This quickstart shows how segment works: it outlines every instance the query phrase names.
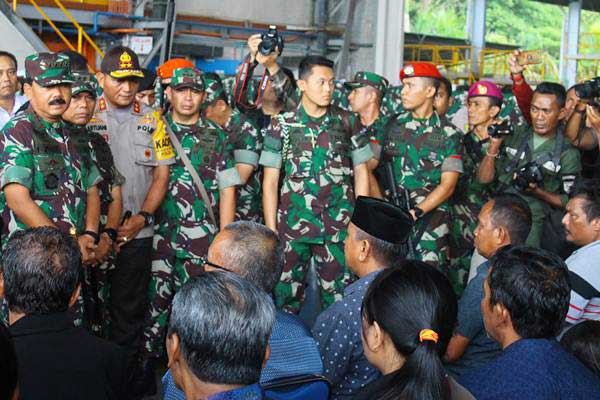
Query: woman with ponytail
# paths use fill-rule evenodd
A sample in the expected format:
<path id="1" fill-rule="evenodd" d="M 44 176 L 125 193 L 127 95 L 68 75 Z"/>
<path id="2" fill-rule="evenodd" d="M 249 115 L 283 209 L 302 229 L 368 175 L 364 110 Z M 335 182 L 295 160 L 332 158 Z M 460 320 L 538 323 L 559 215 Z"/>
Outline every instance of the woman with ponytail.
<path id="1" fill-rule="evenodd" d="M 441 359 L 445 352 L 456 322 L 457 304 L 456 297 L 448 280 L 441 272 L 423 262 L 407 260 L 399 267 L 385 270 L 379 274 L 369 287 L 362 306 L 363 320 L 363 345 L 365 354 L 370 363 L 380 370 L 383 377 L 369 385 L 355 399 L 410 400 L 453 400 L 474 399 L 469 392 L 447 376 L 443 368 Z"/>

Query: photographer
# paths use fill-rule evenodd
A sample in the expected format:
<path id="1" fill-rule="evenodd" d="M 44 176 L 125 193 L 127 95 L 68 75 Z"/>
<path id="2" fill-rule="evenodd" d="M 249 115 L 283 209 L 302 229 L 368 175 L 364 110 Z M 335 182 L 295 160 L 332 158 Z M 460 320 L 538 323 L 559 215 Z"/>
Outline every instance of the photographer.
<path id="1" fill-rule="evenodd" d="M 566 136 L 574 146 L 582 150 L 592 150 L 599 147 L 598 132 L 600 132 L 600 105 L 598 101 L 600 97 L 600 76 L 588 81 L 574 86 L 574 88 L 579 100 L 575 106 L 575 110 L 568 122 L 565 133 Z M 585 125 L 583 124 L 585 119 Z"/>
<path id="2" fill-rule="evenodd" d="M 533 219 L 532 229 L 527 241 L 530 245 L 539 247 L 544 223 L 554 208 L 563 209 L 568 199 L 566 194 L 581 169 L 579 153 L 565 140 L 560 121 L 564 116 L 566 95 L 564 87 L 555 83 L 543 82 L 535 89 L 530 109 L 532 126 L 518 129 L 514 135 L 507 137 L 492 138 L 488 149 L 479 169 L 479 181 L 485 184 L 496 181 L 498 192 L 511 192 L 519 194 L 527 201 L 531 209 Z"/>
<path id="3" fill-rule="evenodd" d="M 507 121 L 503 122 L 499 120 L 499 116 L 503 102 L 503 95 L 499 87 L 488 81 L 476 82 L 469 88 L 467 98 L 468 122 L 471 129 L 462 138 L 465 151 L 464 162 L 464 172 L 461 176 L 455 192 L 450 200 L 451 226 L 450 243 L 451 273 L 457 275 L 453 282 L 458 282 L 459 287 L 454 288 L 462 291 L 470 265 L 473 252 L 474 232 L 477 225 L 477 217 L 483 206 L 492 196 L 491 185 L 482 184 L 477 178 L 477 170 L 489 147 L 491 138 L 504 136 L 512 134 L 512 128 Z"/>

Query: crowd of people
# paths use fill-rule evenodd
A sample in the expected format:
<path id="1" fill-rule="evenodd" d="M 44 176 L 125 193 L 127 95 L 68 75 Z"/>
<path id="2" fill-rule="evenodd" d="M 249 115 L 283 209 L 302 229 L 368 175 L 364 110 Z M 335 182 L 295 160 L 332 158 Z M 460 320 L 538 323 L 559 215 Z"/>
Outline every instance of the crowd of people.
<path id="1" fill-rule="evenodd" d="M 41 53 L 26 57 L 21 85 L 16 57 L 0 50 L 0 210 L 1 216 L 0 317 L 1 399 L 140 399 L 158 392 L 156 378 L 160 372 L 163 399 L 599 399 L 600 393 L 600 169 L 594 161 L 600 149 L 600 79 L 573 88 L 548 81 L 530 87 L 517 51 L 508 59 L 513 84 L 505 89 L 489 81 L 477 81 L 461 92 L 431 62 L 408 63 L 399 72 L 400 86 L 391 86 L 385 77 L 363 70 L 347 82 L 335 80 L 333 62 L 322 56 L 305 56 L 294 73 L 280 64 L 281 44 L 267 54 L 260 50 L 261 34 L 248 38 L 248 54 L 232 78 L 198 70 L 191 61 L 175 57 L 154 70 L 144 69 L 132 49 L 118 45 L 107 51 L 96 74 L 92 74 L 84 57 L 75 52 Z"/>

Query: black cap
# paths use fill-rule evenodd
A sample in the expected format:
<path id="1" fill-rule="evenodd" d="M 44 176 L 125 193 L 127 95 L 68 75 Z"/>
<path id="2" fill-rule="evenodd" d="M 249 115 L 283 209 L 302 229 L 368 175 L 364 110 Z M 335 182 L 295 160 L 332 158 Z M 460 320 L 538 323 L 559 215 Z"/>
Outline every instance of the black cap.
<path id="1" fill-rule="evenodd" d="M 144 74 L 140 67 L 139 60 L 135 52 L 130 48 L 123 46 L 115 46 L 106 53 L 101 64 L 101 72 L 109 75 L 114 78 L 119 79 L 134 77 L 142 79 L 144 78 Z"/>
<path id="2" fill-rule="evenodd" d="M 403 209 L 383 200 L 365 196 L 359 196 L 357 199 L 351 221 L 354 225 L 370 235 L 387 242 L 397 244 L 405 243 L 409 237 L 414 225 L 412 217 Z"/>

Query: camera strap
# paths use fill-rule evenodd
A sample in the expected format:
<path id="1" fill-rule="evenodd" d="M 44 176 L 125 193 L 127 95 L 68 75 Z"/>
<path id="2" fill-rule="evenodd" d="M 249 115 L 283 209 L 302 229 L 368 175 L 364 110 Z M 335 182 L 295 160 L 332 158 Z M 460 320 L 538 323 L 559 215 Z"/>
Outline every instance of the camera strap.
<path id="1" fill-rule="evenodd" d="M 165 127 L 171 142 L 178 154 L 185 168 L 190 175 L 205 205 L 209 217 L 214 226 L 218 228 L 219 226 L 217 223 L 208 194 L 198 174 L 184 150 L 179 140 L 171 128 L 170 122 L 168 119 Z"/>

